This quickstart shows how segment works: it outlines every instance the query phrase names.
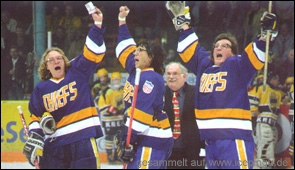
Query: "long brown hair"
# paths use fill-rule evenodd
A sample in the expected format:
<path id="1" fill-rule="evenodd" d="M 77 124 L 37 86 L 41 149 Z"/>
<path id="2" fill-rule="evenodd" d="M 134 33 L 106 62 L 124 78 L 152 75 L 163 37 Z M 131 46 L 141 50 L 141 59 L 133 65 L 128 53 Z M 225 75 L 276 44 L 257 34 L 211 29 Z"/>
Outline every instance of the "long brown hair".
<path id="1" fill-rule="evenodd" d="M 47 71 L 47 65 L 46 56 L 52 51 L 56 51 L 61 54 L 65 62 L 65 71 L 66 73 L 70 66 L 70 63 L 68 59 L 65 55 L 62 49 L 61 49 L 57 47 L 51 47 L 53 48 L 48 48 L 44 53 L 42 56 L 42 57 L 40 61 L 40 65 L 38 69 L 38 74 L 40 79 L 44 81 L 49 79 L 52 78 L 52 75 L 48 69 Z"/>

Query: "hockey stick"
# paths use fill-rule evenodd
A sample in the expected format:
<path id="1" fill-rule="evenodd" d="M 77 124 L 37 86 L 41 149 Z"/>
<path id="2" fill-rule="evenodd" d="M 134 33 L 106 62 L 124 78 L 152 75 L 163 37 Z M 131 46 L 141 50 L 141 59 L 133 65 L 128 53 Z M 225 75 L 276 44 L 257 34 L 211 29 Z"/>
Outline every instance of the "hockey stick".
<path id="1" fill-rule="evenodd" d="M 264 71 L 263 84 L 263 93 L 265 93 L 266 87 L 267 74 L 268 64 L 269 47 L 270 41 L 270 30 L 267 30 L 266 40 L 266 44 L 265 59 Z M 268 12 L 271 13 L 272 5 L 272 1 L 269 1 L 269 7 Z"/>
<path id="2" fill-rule="evenodd" d="M 26 122 L 23 114 L 22 107 L 21 106 L 17 106 L 17 108 L 19 112 L 22 123 L 23 124 L 24 132 L 27 137 L 29 137 L 29 130 L 28 130 Z M 39 164 L 37 159 L 35 159 L 35 163 L 34 161 L 36 169 L 40 169 Z"/>
<path id="3" fill-rule="evenodd" d="M 127 136 L 126 143 L 126 147 L 129 147 L 130 143 L 132 129 L 132 125 L 133 119 L 134 111 L 136 104 L 138 89 L 139 82 L 140 78 L 141 70 L 140 68 L 136 68 L 135 83 L 135 87 L 134 91 L 132 104 L 131 109 L 129 124 Z M 127 165 L 125 162 L 123 165 L 123 169 L 126 169 Z"/>

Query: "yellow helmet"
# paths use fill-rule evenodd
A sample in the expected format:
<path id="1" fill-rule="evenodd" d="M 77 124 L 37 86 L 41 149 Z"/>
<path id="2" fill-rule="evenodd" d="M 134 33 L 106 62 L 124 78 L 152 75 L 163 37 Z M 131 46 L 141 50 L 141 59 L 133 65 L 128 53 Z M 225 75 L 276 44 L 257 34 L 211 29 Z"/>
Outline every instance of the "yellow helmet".
<path id="1" fill-rule="evenodd" d="M 97 77 L 107 76 L 108 75 L 108 71 L 104 68 L 100 69 L 99 69 L 97 73 Z"/>
<path id="2" fill-rule="evenodd" d="M 287 77 L 285 81 L 285 84 L 293 84 L 294 82 L 294 77 Z"/>
<path id="3" fill-rule="evenodd" d="M 255 79 L 257 80 L 261 78 L 264 78 L 264 75 L 260 74 L 261 75 L 257 75 L 257 77 Z"/>
<path id="4" fill-rule="evenodd" d="M 121 79 L 122 77 L 120 73 L 118 72 L 113 72 L 110 77 L 111 80 L 116 79 Z"/>

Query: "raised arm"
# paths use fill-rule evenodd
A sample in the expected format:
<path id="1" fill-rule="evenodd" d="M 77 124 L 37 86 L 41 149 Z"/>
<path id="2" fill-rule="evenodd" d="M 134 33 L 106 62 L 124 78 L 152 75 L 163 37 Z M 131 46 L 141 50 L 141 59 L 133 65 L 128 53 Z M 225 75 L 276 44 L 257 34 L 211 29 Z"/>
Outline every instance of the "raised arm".
<path id="1" fill-rule="evenodd" d="M 127 17 L 130 10 L 129 9 L 127 6 L 121 6 L 119 9 L 118 19 L 119 21 L 119 26 L 124 25 L 122 24 L 126 24 L 126 17 Z"/>

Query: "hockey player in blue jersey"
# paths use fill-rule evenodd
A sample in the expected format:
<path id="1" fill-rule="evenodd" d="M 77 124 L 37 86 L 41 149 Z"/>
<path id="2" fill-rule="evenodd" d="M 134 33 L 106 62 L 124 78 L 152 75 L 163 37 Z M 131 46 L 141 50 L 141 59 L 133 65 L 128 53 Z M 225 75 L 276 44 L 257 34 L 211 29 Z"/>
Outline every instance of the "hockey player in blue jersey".
<path id="1" fill-rule="evenodd" d="M 228 33 L 222 33 L 216 37 L 212 47 L 212 51 L 211 55 L 201 46 L 197 35 L 190 26 L 190 18 L 189 7 L 185 7 L 185 1 L 167 1 L 166 4 L 167 11 L 172 19 L 174 27 L 180 33 L 179 37 L 177 51 L 189 70 L 193 72 L 196 76 L 195 105 L 195 113 L 196 119 L 200 132 L 201 140 L 205 140 L 206 158 L 206 166 L 209 168 L 223 168 L 227 169 L 246 168 L 253 168 L 254 162 L 254 150 L 255 146 L 252 134 L 251 116 L 250 107 L 247 90 L 252 79 L 258 71 L 264 66 L 266 41 L 266 31 L 270 29 L 272 41 L 277 34 L 276 16 L 271 13 L 266 13 L 261 17 L 262 34 L 256 37 L 244 50 L 239 56 L 238 53 L 238 46 L 236 38 Z"/>
<path id="2" fill-rule="evenodd" d="M 103 15 L 101 11 L 95 7 L 95 13 L 92 14 L 94 24 L 88 33 L 84 47 L 83 54 L 76 56 L 73 60 L 69 61 L 62 50 L 56 47 L 48 48 L 43 55 L 40 62 L 40 66 L 38 70 L 39 76 L 42 81 L 37 84 L 31 95 L 29 103 L 29 110 L 31 114 L 31 119 L 29 125 L 29 136 L 24 148 L 23 152 L 28 159 L 29 163 L 35 166 L 35 160 L 37 159 L 41 169 L 95 169 L 100 168 L 100 161 L 98 148 L 95 139 L 103 136 L 98 115 L 88 83 L 94 72 L 105 55 L 106 47 L 102 36 L 105 30 L 102 26 Z"/>
<path id="3" fill-rule="evenodd" d="M 173 144 L 173 139 L 169 121 L 166 113 L 162 111 L 164 104 L 164 93 L 165 89 L 163 76 L 164 70 L 163 66 L 164 58 L 164 52 L 159 43 L 147 41 L 141 41 L 137 45 L 129 32 L 126 22 L 126 17 L 129 11 L 128 7 L 122 6 L 119 10 L 119 29 L 118 40 L 116 48 L 116 56 L 123 67 L 128 72 L 129 76 L 125 84 L 123 96 L 125 104 L 125 111 L 127 118 L 125 125 L 125 130 L 122 134 L 117 136 L 117 151 L 119 160 L 120 160 L 127 164 L 127 169 L 142 169 L 146 168 L 153 169 L 166 168 L 166 162 L 171 152 Z M 129 147 L 125 147 L 131 112 L 130 108 L 132 103 L 135 86 L 135 79 L 136 67 L 141 69 L 140 79 L 138 87 L 137 100 L 134 112 L 131 135 L 130 143 Z"/>

